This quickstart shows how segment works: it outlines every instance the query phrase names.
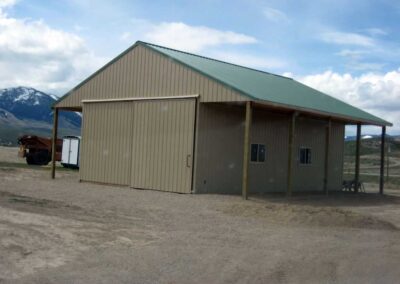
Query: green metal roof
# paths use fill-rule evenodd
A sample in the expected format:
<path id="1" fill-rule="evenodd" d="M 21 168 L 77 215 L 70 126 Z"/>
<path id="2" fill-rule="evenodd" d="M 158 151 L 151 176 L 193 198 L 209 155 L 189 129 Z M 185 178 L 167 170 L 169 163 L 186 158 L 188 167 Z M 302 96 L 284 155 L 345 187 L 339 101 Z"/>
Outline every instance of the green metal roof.
<path id="1" fill-rule="evenodd" d="M 392 124 L 371 114 L 298 82 L 290 78 L 285 77 L 224 62 L 168 48 L 148 43 L 138 42 L 135 44 L 141 44 L 150 48 L 203 74 L 204 75 L 221 83 L 256 101 L 260 101 L 290 108 L 321 113 L 334 117 L 338 117 L 364 123 L 391 126 Z"/>

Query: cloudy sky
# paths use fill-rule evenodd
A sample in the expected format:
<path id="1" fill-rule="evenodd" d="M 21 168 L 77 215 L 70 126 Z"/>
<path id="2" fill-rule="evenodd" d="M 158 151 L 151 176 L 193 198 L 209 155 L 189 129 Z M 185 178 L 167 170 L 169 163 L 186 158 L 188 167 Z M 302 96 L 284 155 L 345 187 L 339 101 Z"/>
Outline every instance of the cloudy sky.
<path id="1" fill-rule="evenodd" d="M 159 44 L 279 74 L 284 74 L 390 121 L 396 125 L 388 133 L 400 133 L 400 84 L 400 1 L 386 0 L 377 1 L 371 0 L 265 1 L 248 0 L 238 1 L 221 1 L 215 0 L 187 1 L 59 0 L 55 1 L 23 0 L 0 0 L 0 88 L 23 85 L 30 86 L 59 95 L 63 94 L 136 41 L 141 40 Z M 378 128 L 367 128 L 367 132 L 378 132 Z"/>

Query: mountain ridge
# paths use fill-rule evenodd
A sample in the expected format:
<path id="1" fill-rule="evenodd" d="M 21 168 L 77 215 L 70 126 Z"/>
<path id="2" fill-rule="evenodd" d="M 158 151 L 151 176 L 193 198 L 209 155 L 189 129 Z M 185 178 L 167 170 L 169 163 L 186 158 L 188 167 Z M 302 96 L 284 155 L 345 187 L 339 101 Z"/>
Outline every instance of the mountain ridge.
<path id="1" fill-rule="evenodd" d="M 24 134 L 43 136 L 51 136 L 53 120 L 53 111 L 51 107 L 58 98 L 57 96 L 43 92 L 31 87 L 18 86 L 18 87 L 0 89 L 0 145 L 8 145 L 12 146 L 17 144 L 17 138 Z M 74 112 L 61 111 L 59 117 L 59 136 L 68 135 L 80 135 L 81 116 Z"/>

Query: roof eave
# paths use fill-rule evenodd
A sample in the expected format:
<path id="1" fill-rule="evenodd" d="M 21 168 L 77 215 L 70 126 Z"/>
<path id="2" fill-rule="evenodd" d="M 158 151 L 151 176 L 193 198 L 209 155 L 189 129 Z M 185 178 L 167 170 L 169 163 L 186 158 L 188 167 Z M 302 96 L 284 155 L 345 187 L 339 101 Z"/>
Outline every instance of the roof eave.
<path id="1" fill-rule="evenodd" d="M 319 110 L 305 108 L 297 107 L 291 105 L 287 105 L 279 103 L 272 102 L 264 100 L 252 100 L 254 102 L 268 107 L 286 109 L 284 110 L 298 111 L 298 112 L 312 115 L 340 120 L 346 122 L 350 124 L 357 124 L 359 123 L 365 125 L 370 125 L 383 127 L 384 126 L 393 126 L 393 124 L 384 120 L 380 121 L 369 120 L 356 117 L 342 115 L 335 113 L 328 112 L 324 112 Z"/>
<path id="2" fill-rule="evenodd" d="M 51 107 L 52 109 L 58 106 L 55 106 L 62 101 L 70 95 L 75 91 L 94 77 L 112 64 L 118 60 L 137 46 L 139 45 L 146 46 L 140 41 L 138 41 L 136 42 L 121 53 L 110 61 L 104 65 L 102 67 L 92 74 L 85 79 L 69 91 L 58 99 L 57 101 L 53 103 Z"/>
<path id="3" fill-rule="evenodd" d="M 137 43 L 142 45 L 159 54 L 168 58 L 169 59 L 187 67 L 214 81 L 223 85 L 254 101 L 259 102 L 266 102 L 271 105 L 281 106 L 289 109 L 321 115 L 328 117 L 334 117 L 354 123 L 359 123 L 367 125 L 384 126 L 393 126 L 393 124 L 389 122 L 382 120 L 380 121 L 368 120 L 357 117 L 345 116 L 338 114 L 325 112 L 317 110 L 298 107 L 295 107 L 291 105 L 287 105 L 269 101 L 259 99 L 254 96 L 243 91 L 237 88 L 236 87 L 214 77 L 180 60 L 162 52 L 157 49 L 152 47 L 152 45 L 144 42 L 138 41 Z"/>
<path id="4" fill-rule="evenodd" d="M 211 76 L 208 74 L 180 60 L 161 52 L 155 48 L 154 49 L 151 45 L 141 41 L 137 41 L 132 45 L 124 51 L 107 63 L 76 86 L 61 97 L 55 102 L 53 104 L 51 108 L 55 108 L 62 101 L 83 85 L 112 64 L 118 60 L 137 46 L 140 45 L 151 50 L 193 70 L 210 79 L 229 88 L 246 97 L 257 102 L 263 103 L 272 106 L 279 106 L 284 108 L 322 116 L 336 118 L 354 123 L 359 123 L 367 125 L 384 126 L 393 126 L 393 124 L 384 120 L 380 119 L 381 121 L 368 120 L 356 117 L 346 116 L 334 113 L 323 112 L 319 110 L 296 107 L 292 105 L 287 105 L 279 103 L 263 100 L 259 100 L 254 96 L 243 91 L 223 81 Z"/>

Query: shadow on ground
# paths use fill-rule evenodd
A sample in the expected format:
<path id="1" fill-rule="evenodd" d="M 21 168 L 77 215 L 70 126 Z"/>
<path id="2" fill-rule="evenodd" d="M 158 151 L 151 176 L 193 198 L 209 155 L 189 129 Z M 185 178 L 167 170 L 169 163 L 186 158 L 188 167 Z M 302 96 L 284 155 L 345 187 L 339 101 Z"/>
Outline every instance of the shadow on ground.
<path id="1" fill-rule="evenodd" d="M 275 194 L 255 195 L 251 195 L 250 199 L 258 202 L 266 201 L 278 204 L 291 204 L 312 206 L 351 207 L 360 207 L 367 206 L 365 207 L 385 205 L 400 205 L 400 194 L 393 194 L 393 191 L 382 195 L 378 193 L 369 193 L 359 192 L 359 193 L 340 191 L 335 192 L 329 192 L 328 195 L 320 193 L 312 193 L 308 192 L 302 193 L 295 193 L 289 198 L 284 194 L 277 193 Z"/>

